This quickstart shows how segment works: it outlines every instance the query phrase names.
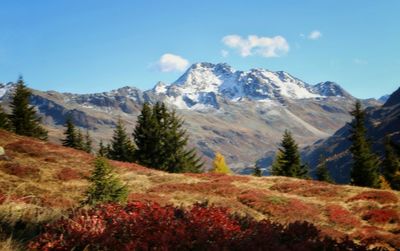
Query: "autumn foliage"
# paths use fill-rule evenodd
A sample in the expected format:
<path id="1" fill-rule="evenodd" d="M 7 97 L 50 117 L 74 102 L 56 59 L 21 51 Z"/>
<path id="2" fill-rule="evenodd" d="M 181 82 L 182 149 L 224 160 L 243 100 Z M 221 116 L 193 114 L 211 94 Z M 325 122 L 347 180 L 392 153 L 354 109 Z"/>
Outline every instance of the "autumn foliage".
<path id="1" fill-rule="evenodd" d="M 123 206 L 115 204 L 102 205 L 88 211 L 84 210 L 77 212 L 46 227 L 44 232 L 27 246 L 32 250 L 158 250 L 272 250 L 276 251 L 283 250 L 367 250 L 364 246 L 357 245 L 348 240 L 339 243 L 327 237 L 321 238 L 319 231 L 312 224 L 296 222 L 285 226 L 265 221 L 255 221 L 249 218 L 231 215 L 227 209 L 213 206 L 208 207 L 204 204 L 196 204 L 190 208 L 184 209 L 171 206 L 161 206 L 155 203 L 146 204 L 141 202 L 133 202 Z"/>

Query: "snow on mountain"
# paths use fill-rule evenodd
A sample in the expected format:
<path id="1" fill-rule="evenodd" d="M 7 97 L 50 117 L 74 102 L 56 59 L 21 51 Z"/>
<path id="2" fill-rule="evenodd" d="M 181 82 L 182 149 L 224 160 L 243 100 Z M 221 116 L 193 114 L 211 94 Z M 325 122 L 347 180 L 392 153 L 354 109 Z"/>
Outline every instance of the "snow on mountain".
<path id="1" fill-rule="evenodd" d="M 316 93 L 318 93 L 323 96 L 331 96 L 344 97 L 348 97 L 351 95 L 345 91 L 341 86 L 334 82 L 328 81 L 325 82 L 322 82 L 317 84 L 312 87 L 312 90 Z"/>
<path id="2" fill-rule="evenodd" d="M 179 109 L 190 109 L 219 108 L 219 99 L 235 102 L 243 100 L 259 101 L 293 99 L 306 99 L 321 98 L 327 96 L 348 96 L 350 95 L 337 84 L 332 82 L 324 82 L 313 86 L 282 71 L 275 72 L 264 69 L 252 69 L 248 71 L 243 71 L 235 70 L 227 64 L 223 63 L 218 64 L 206 63 L 196 63 L 191 66 L 179 79 L 170 85 L 165 84 L 160 82 L 151 90 L 153 93 L 166 96 L 165 101 L 174 105 Z"/>

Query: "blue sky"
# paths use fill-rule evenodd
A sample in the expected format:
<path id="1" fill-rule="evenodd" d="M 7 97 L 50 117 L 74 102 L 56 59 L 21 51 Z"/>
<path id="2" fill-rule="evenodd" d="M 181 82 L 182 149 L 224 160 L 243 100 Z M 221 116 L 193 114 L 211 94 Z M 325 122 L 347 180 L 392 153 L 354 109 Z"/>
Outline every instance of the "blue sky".
<path id="1" fill-rule="evenodd" d="M 225 62 L 237 69 L 264 68 L 272 70 L 283 70 L 311 84 L 329 80 L 337 82 L 354 95 L 361 98 L 375 97 L 392 92 L 400 86 L 400 1 L 345 0 L 341 1 L 288 1 L 207 1 L 157 1 L 153 0 L 137 1 L 64 0 L 0 0 L 0 82 L 14 81 L 21 73 L 30 87 L 42 90 L 55 90 L 81 93 L 105 91 L 127 85 L 136 86 L 143 90 L 152 88 L 157 81 L 171 82 L 177 79 L 188 64 L 205 61 L 214 63 Z"/>

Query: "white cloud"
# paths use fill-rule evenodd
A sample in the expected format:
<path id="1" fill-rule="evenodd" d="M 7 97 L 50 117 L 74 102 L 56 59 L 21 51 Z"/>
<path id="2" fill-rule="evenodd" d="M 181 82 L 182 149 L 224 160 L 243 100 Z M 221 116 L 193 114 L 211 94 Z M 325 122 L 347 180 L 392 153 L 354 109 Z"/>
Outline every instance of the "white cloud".
<path id="1" fill-rule="evenodd" d="M 225 50 L 221 50 L 221 56 L 225 58 L 229 56 L 229 51 Z"/>
<path id="2" fill-rule="evenodd" d="M 320 31 L 316 30 L 312 31 L 308 36 L 308 39 L 312 40 L 316 40 L 320 38 L 321 36 L 322 38 L 322 33 Z"/>
<path id="3" fill-rule="evenodd" d="M 169 53 L 167 53 L 162 55 L 158 62 L 156 63 L 156 67 L 159 71 L 164 72 L 183 71 L 188 67 L 189 63 L 189 61 L 178 55 L 176 55 Z"/>
<path id="4" fill-rule="evenodd" d="M 227 46 L 234 49 L 237 49 L 242 57 L 245 57 L 253 55 L 259 55 L 265 57 L 277 57 L 281 56 L 285 54 L 289 51 L 289 45 L 284 37 L 280 36 L 276 36 L 271 38 L 269 37 L 259 37 L 255 35 L 251 35 L 246 38 L 242 38 L 241 36 L 237 35 L 230 35 L 223 37 L 222 42 Z"/>

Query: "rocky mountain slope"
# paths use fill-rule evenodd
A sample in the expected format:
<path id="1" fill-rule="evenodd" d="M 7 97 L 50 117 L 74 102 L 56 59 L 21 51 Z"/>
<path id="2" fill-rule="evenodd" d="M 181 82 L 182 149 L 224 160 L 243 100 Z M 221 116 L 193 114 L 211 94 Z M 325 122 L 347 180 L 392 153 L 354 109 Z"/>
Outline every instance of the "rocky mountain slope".
<path id="1" fill-rule="evenodd" d="M 350 126 L 347 124 L 340 129 L 332 136 L 326 139 L 318 141 L 314 144 L 303 149 L 304 160 L 310 163 L 314 166 L 317 164 L 320 155 L 326 156 L 328 158 L 327 165 L 336 181 L 345 183 L 349 182 L 350 176 L 351 157 L 348 150 L 351 143 L 348 139 Z M 389 134 L 394 142 L 400 144 L 400 88 L 389 97 L 384 105 L 380 107 L 371 107 L 366 110 L 366 122 L 368 133 L 374 149 L 380 156 L 383 156 L 383 147 L 384 137 Z"/>
<path id="2" fill-rule="evenodd" d="M 84 129 L 90 130 L 96 141 L 110 139 L 116 120 L 120 117 L 127 125 L 127 129 L 131 132 L 143 102 L 163 101 L 180 113 L 185 119 L 188 131 L 191 136 L 190 144 L 198 149 L 204 156 L 206 161 L 212 159 L 215 151 L 221 152 L 226 158 L 231 167 L 239 169 L 253 165 L 256 160 L 266 155 L 273 156 L 284 129 L 291 130 L 301 145 L 308 144 L 331 135 L 350 119 L 348 112 L 355 99 L 336 83 L 328 82 L 311 85 L 282 71 L 275 72 L 263 69 L 252 69 L 248 71 L 238 71 L 226 64 L 197 63 L 191 66 L 178 80 L 171 84 L 159 83 L 151 90 L 144 91 L 128 86 L 108 92 L 82 95 L 76 94 L 34 90 L 32 103 L 36 106 L 49 130 L 51 141 L 57 141 L 62 135 L 62 126 L 67 114 L 71 114 L 76 124 Z M 0 85 L 0 96 L 3 103 L 8 103 L 13 84 Z M 379 105 L 377 101 L 369 100 L 364 103 L 370 105 Z"/>
<path id="3" fill-rule="evenodd" d="M 153 201 L 163 205 L 170 204 L 181 206 L 188 206 L 194 203 L 207 201 L 211 204 L 230 208 L 235 213 L 246 214 L 257 219 L 267 219 L 284 224 L 296 221 L 308 221 L 316 225 L 324 234 L 337 238 L 347 236 L 357 241 L 367 241 L 394 249 L 400 247 L 400 202 L 400 192 L 380 190 L 349 186 L 334 185 L 322 182 L 282 177 L 260 177 L 233 175 L 222 175 L 209 173 L 199 174 L 170 174 L 146 168 L 135 164 L 111 161 L 120 177 L 130 189 L 129 201 Z M 7 158 L 0 158 L 0 235 L 11 231 L 10 226 L 15 226 L 14 238 L 25 228 L 29 236 L 33 237 L 40 225 L 61 217 L 66 214 L 66 209 L 78 207 L 88 185 L 86 178 L 92 169 L 93 156 L 84 152 L 21 136 L 0 130 L 0 145 L 4 147 Z"/>

